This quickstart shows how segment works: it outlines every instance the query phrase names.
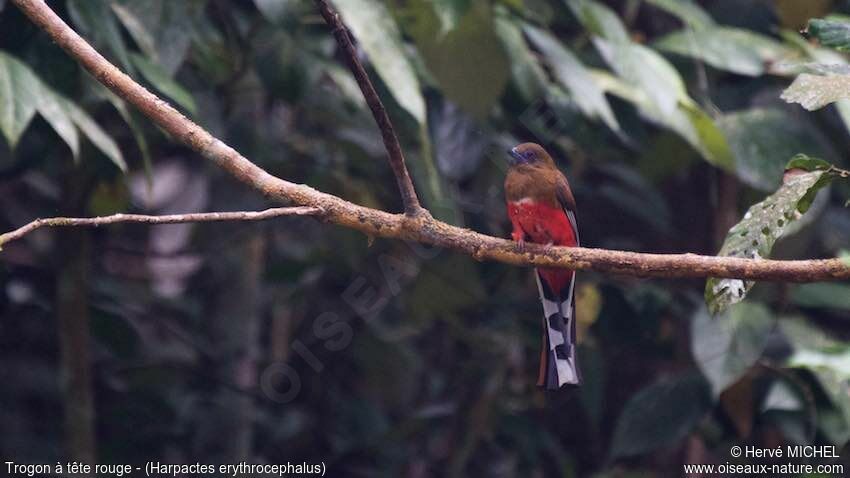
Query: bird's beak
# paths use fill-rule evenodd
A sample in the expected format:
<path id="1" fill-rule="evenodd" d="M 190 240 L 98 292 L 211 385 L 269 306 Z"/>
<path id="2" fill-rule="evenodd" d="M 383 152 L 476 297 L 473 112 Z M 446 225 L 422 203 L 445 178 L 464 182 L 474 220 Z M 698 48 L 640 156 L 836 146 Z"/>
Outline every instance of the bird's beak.
<path id="1" fill-rule="evenodd" d="M 524 160 L 523 159 L 521 155 L 517 150 L 517 148 L 513 148 L 508 151 L 508 153 L 511 158 L 509 161 L 512 165 L 520 163 Z"/>

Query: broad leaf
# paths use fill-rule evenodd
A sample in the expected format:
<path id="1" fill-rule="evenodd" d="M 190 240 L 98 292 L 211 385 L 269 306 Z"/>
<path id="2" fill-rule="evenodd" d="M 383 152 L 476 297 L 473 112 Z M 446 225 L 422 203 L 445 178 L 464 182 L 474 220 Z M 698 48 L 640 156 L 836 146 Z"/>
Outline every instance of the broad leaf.
<path id="1" fill-rule="evenodd" d="M 807 31 L 810 35 L 817 39 L 824 46 L 833 48 L 842 51 L 850 51 L 850 23 L 839 21 L 823 19 L 811 19 L 809 23 Z"/>
<path id="2" fill-rule="evenodd" d="M 685 95 L 678 101 L 676 109 L 666 115 L 662 113 L 656 105 L 642 90 L 620 79 L 600 70 L 590 72 L 599 86 L 606 92 L 614 95 L 634 104 L 643 116 L 650 121 L 675 132 L 684 139 L 706 160 L 717 167 L 730 171 L 734 171 L 734 158 L 728 142 L 723 133 L 711 117 L 697 106 L 693 100 Z"/>
<path id="3" fill-rule="evenodd" d="M 67 7 L 71 18 L 79 31 L 88 36 L 102 50 L 105 46 L 115 56 L 120 64 L 125 70 L 130 71 L 132 67 L 129 58 L 128 50 L 119 25 L 106 0 L 68 0 Z"/>
<path id="4" fill-rule="evenodd" d="M 159 0 L 108 0 L 112 10 L 130 34 L 143 53 L 154 62 L 160 65 L 170 76 L 174 75 L 185 59 L 193 36 L 196 22 L 204 13 L 206 0 L 163 1 Z M 85 0 L 93 2 L 101 0 Z"/>
<path id="5" fill-rule="evenodd" d="M 469 0 L 434 0 L 432 3 L 435 14 L 438 16 L 440 23 L 440 30 L 441 34 L 446 34 L 458 27 L 461 19 L 469 9 L 472 2 Z"/>
<path id="6" fill-rule="evenodd" d="M 789 88 L 784 91 L 781 98 L 790 103 L 798 103 L 808 110 L 813 111 L 838 101 L 850 98 L 850 76 L 840 75 L 830 75 L 824 76 L 805 73 L 798 76 Z"/>
<path id="7" fill-rule="evenodd" d="M 570 51 L 563 47 L 557 39 L 548 32 L 527 25 L 524 29 L 529 38 L 539 51 L 546 57 L 555 77 L 569 92 L 581 111 L 588 117 L 600 119 L 613 130 L 619 130 L 619 125 L 613 113 L 602 89 L 598 87 L 590 73 L 585 67 Z"/>
<path id="8" fill-rule="evenodd" d="M 437 207 L 436 203 L 444 199 L 440 178 L 434 163 L 428 128 L 426 107 L 420 84 L 412 62 L 405 53 L 403 41 L 397 24 L 383 3 L 367 0 L 337 0 L 335 4 L 347 25 L 351 30 L 355 38 L 368 55 L 369 60 L 397 103 L 418 122 L 421 151 L 419 161 L 411 161 L 411 169 L 418 182 L 424 185 L 423 191 L 426 201 L 426 206 L 435 211 L 436 217 L 447 218 L 440 211 L 446 209 Z"/>
<path id="9" fill-rule="evenodd" d="M 643 45 L 632 42 L 624 26 L 615 13 L 607 7 L 592 0 L 566 0 L 568 5 L 586 29 L 595 35 L 594 45 L 606 62 L 628 86 L 618 85 L 610 92 L 620 94 L 640 107 L 643 114 L 653 121 L 673 130 L 688 141 L 706 160 L 719 167 L 729 170 L 733 168 L 733 157 L 725 138 L 712 119 L 688 96 L 684 81 L 674 67 L 657 52 Z"/>
<path id="10" fill-rule="evenodd" d="M 44 84 L 41 84 L 40 92 L 37 107 L 39 113 L 70 148 L 75 159 L 79 157 L 80 143 L 78 131 L 72 119 L 67 113 L 63 105 L 64 99 Z"/>
<path id="11" fill-rule="evenodd" d="M 76 126 L 89 140 L 117 166 L 123 171 L 127 172 L 127 166 L 120 149 L 113 139 L 81 108 L 71 101 L 63 98 L 60 102 L 63 108 Z"/>
<path id="12" fill-rule="evenodd" d="M 822 410 L 818 413 L 820 428 L 833 443 L 843 445 L 850 437 L 850 377 L 848 373 L 847 362 L 850 358 L 850 351 L 845 343 L 831 333 L 815 326 L 807 319 L 800 317 L 782 318 L 780 325 L 783 334 L 793 347 L 793 353 L 787 360 L 787 366 L 806 369 L 813 374 L 836 408 L 839 412 L 828 414 Z"/>
<path id="13" fill-rule="evenodd" d="M 368 55 L 370 61 L 396 101 L 421 124 L 426 124 L 426 109 L 420 86 L 412 65 L 406 55 L 399 30 L 391 15 L 382 2 L 363 0 L 337 0 L 335 4 L 347 25 L 352 31 L 353 35 Z"/>
<path id="14" fill-rule="evenodd" d="M 840 175 L 832 169 L 822 169 L 822 164 L 813 159 L 800 156 L 793 164 L 797 168 L 791 173 L 786 173 L 783 185 L 772 195 L 749 209 L 742 220 L 730 230 L 718 255 L 754 259 L 768 258 L 775 243 L 786 231 L 791 223 L 799 219 L 808 209 L 818 190 Z M 738 279 L 722 279 L 712 278 L 707 281 L 705 292 L 706 301 L 712 313 L 716 314 L 724 310 L 729 306 L 742 300 L 755 282 Z"/>
<path id="15" fill-rule="evenodd" d="M 800 152 L 830 158 L 834 153 L 827 147 L 823 137 L 814 127 L 803 118 L 797 117 L 777 108 L 754 108 L 747 110 L 728 113 L 718 118 L 717 124 L 724 133 L 735 155 L 735 166 L 734 171 L 737 177 L 750 186 L 763 191 L 773 191 L 779 186 L 786 163 L 786 158 Z"/>
<path id="16" fill-rule="evenodd" d="M 829 419 L 825 420 L 829 415 L 821 413 L 819 419 L 821 429 L 829 440 L 839 446 L 843 446 L 850 438 L 850 372 L 850 348 L 843 344 L 829 349 L 820 349 L 798 348 L 788 360 L 788 366 L 806 369 L 816 377 L 820 385 L 839 413 Z"/>
<path id="17" fill-rule="evenodd" d="M 694 373 L 673 378 L 663 379 L 641 390 L 628 401 L 618 419 L 614 433 L 611 453 L 614 458 L 640 455 L 678 442 L 686 437 L 711 408 L 710 387 L 699 374 Z"/>
<path id="18" fill-rule="evenodd" d="M 446 33 L 441 30 L 440 23 L 432 8 L 425 3 L 412 2 L 404 15 L 415 19 L 408 28 L 412 35 L 429 71 L 435 79 L 445 96 L 481 120 L 486 119 L 502 94 L 510 75 L 510 66 L 506 51 L 496 33 L 490 7 L 484 2 L 476 2 L 470 7 L 452 30 Z"/>
<path id="19" fill-rule="evenodd" d="M 688 98 L 681 101 L 678 106 L 679 112 L 683 112 L 689 123 L 690 128 L 679 118 L 679 114 L 675 114 L 667 121 L 671 121 L 671 129 L 679 131 L 682 136 L 691 143 L 694 147 L 708 162 L 721 169 L 730 170 L 734 167 L 733 163 L 734 159 L 732 151 L 724 132 L 709 115 Z"/>
<path id="20" fill-rule="evenodd" d="M 19 138 L 30 122 L 35 112 L 39 113 L 70 148 L 75 159 L 79 153 L 79 135 L 70 118 L 62 107 L 62 98 L 40 80 L 37 76 L 26 64 L 7 54 L 0 52 L 0 128 L 10 145 L 14 147 Z"/>
<path id="21" fill-rule="evenodd" d="M 10 145 L 14 147 L 36 113 L 39 102 L 39 96 L 41 92 L 40 81 L 28 67 L 18 60 L 0 51 L 0 130 Z"/>
<path id="22" fill-rule="evenodd" d="M 728 387 L 738 381 L 760 357 L 767 343 L 771 331 L 777 324 L 766 307 L 757 303 L 744 302 L 731 307 L 723 313 L 723 317 L 712 317 L 706 308 L 700 308 L 693 318 L 691 324 L 691 349 L 695 360 L 700 369 L 710 382 L 715 399 Z"/>
<path id="23" fill-rule="evenodd" d="M 807 41 L 801 35 L 796 32 L 788 31 L 783 31 L 782 36 L 785 40 L 798 49 L 810 60 L 814 61 L 814 69 L 810 64 L 801 71 L 794 72 L 795 74 L 804 73 L 814 73 L 822 75 L 833 74 L 850 74 L 850 66 L 843 55 L 833 50 L 816 46 Z M 843 99 L 835 103 L 836 108 L 844 123 L 846 128 L 850 131 L 850 99 Z M 776 66 L 771 70 L 777 70 Z M 783 74 L 782 70 L 778 73 Z"/>
<path id="24" fill-rule="evenodd" d="M 714 22 L 708 13 L 692 0 L 647 0 L 647 3 L 651 4 L 668 12 L 678 17 L 690 27 L 696 29 L 714 26 Z"/>
<path id="25" fill-rule="evenodd" d="M 549 83 L 546 73 L 541 66 L 536 54 L 529 47 L 524 37 L 521 27 L 506 14 L 503 9 L 498 9 L 494 18 L 494 28 L 502 43 L 510 60 L 510 66 L 513 83 L 525 101 L 531 103 L 546 95 Z"/>
<path id="26" fill-rule="evenodd" d="M 263 16 L 270 22 L 277 24 L 281 24 L 287 16 L 291 15 L 293 7 L 297 2 L 297 0 L 254 0 L 254 4 Z"/>
<path id="27" fill-rule="evenodd" d="M 599 37 L 612 42 L 629 43 L 631 42 L 629 35 L 624 25 L 617 14 L 608 7 L 593 0 L 565 0 L 565 1 L 579 21 L 588 31 Z"/>
<path id="28" fill-rule="evenodd" d="M 835 309 L 850 310 L 850 285 L 834 283 L 813 283 L 811 284 L 803 284 L 796 287 L 791 295 L 791 301 L 795 304 L 802 307 Z"/>
<path id="29" fill-rule="evenodd" d="M 640 44 L 607 41 L 597 38 L 594 42 L 601 55 L 615 72 L 627 82 L 642 90 L 653 103 L 659 112 L 664 116 L 669 116 L 676 110 L 679 100 L 687 96 L 685 85 L 679 74 L 666 60 L 653 50 Z"/>
<path id="30" fill-rule="evenodd" d="M 168 73 L 160 66 L 141 55 L 133 53 L 130 58 L 133 64 L 144 77 L 153 87 L 173 100 L 193 115 L 197 113 L 197 106 L 191 93 L 170 77 Z"/>
<path id="31" fill-rule="evenodd" d="M 696 30 L 684 30 L 667 35 L 654 43 L 655 47 L 662 50 L 699 59 L 716 68 L 747 76 L 761 76 L 766 70 L 766 66 L 780 61 L 792 55 L 793 51 L 770 38 L 750 31 L 727 27 L 709 27 Z"/>

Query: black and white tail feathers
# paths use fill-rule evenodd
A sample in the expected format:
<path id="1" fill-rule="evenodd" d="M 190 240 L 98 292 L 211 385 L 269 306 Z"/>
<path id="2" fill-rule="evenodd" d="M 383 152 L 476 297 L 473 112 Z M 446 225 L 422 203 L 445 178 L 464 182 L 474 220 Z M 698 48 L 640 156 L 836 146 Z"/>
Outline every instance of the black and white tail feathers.
<path id="1" fill-rule="evenodd" d="M 570 282 L 569 290 L 558 293 L 552 292 L 541 278 L 539 273 L 535 272 L 541 301 L 544 311 L 544 319 L 543 350 L 541 354 L 541 364 L 538 384 L 550 390 L 560 389 L 564 385 L 581 385 L 582 377 L 577 363 L 575 309 L 574 296 L 575 274 Z"/>

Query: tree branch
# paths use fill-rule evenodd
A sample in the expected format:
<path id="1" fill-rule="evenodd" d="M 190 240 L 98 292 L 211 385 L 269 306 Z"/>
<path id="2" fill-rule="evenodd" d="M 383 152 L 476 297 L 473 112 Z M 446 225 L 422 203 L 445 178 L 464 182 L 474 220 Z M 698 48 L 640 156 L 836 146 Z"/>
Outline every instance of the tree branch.
<path id="1" fill-rule="evenodd" d="M 381 132 L 383 141 L 388 154 L 388 159 L 395 176 L 402 197 L 405 213 L 409 215 L 415 215 L 423 211 L 421 207 L 410 176 L 406 167 L 404 156 L 392 123 L 367 73 L 358 58 L 348 30 L 341 20 L 339 14 L 335 12 L 326 0 L 314 0 L 327 24 L 332 28 L 335 37 L 359 86 Z"/>
<path id="2" fill-rule="evenodd" d="M 548 249 L 528 244 L 523 252 L 513 242 L 484 235 L 435 220 L 427 214 L 399 215 L 360 206 L 301 184 L 297 184 L 272 176 L 181 114 L 167 103 L 152 94 L 108 62 L 66 24 L 41 0 L 10 0 L 96 78 L 116 94 L 135 106 L 161 128 L 241 181 L 277 201 L 321 208 L 323 221 L 360 231 L 370 236 L 406 240 L 454 250 L 471 256 L 478 260 L 492 260 L 515 265 L 528 265 L 598 271 L 644 277 L 679 278 L 713 277 L 798 282 L 850 279 L 850 268 L 838 259 L 802 261 L 780 261 L 701 256 L 690 254 L 646 254 L 585 248 L 555 247 Z"/>
<path id="3" fill-rule="evenodd" d="M 0 251 L 5 243 L 22 238 L 22 237 L 42 227 L 64 227 L 97 226 L 122 223 L 168 224 L 198 222 L 242 221 L 259 221 L 284 216 L 290 216 L 321 215 L 322 209 L 317 207 L 286 207 L 282 208 L 273 208 L 255 212 L 242 211 L 236 212 L 220 212 L 165 215 L 158 216 L 131 214 L 117 214 L 108 216 L 85 218 L 58 217 L 37 219 L 11 232 L 0 234 Z"/>

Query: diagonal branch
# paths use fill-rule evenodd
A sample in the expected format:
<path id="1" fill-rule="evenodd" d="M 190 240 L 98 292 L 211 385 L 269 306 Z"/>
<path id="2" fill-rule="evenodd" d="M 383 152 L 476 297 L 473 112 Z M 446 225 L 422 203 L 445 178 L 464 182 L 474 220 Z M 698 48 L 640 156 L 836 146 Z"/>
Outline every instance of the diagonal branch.
<path id="1" fill-rule="evenodd" d="M 0 251 L 4 244 L 19 239 L 36 230 L 43 227 L 72 227 L 97 226 L 121 223 L 166 224 L 204 222 L 239 221 L 258 221 L 285 216 L 297 216 L 318 215 L 322 214 L 322 209 L 317 207 L 284 207 L 280 208 L 272 208 L 257 212 L 251 211 L 197 213 L 166 215 L 160 215 L 116 214 L 108 216 L 85 218 L 57 217 L 37 219 L 15 230 L 0 235 Z"/>
<path id="2" fill-rule="evenodd" d="M 106 60 L 64 22 L 41 0 L 10 0 L 90 73 L 116 94 L 132 104 L 178 141 L 198 152 L 237 179 L 277 201 L 321 208 L 323 221 L 359 231 L 370 236 L 406 240 L 454 250 L 471 256 L 478 260 L 492 260 L 515 265 L 528 265 L 597 271 L 642 277 L 685 278 L 710 277 L 803 282 L 850 279 L 850 267 L 838 259 L 798 261 L 782 261 L 703 256 L 691 254 L 651 254 L 584 248 L 555 247 L 548 249 L 528 244 L 523 252 L 513 242 L 481 234 L 435 220 L 427 214 L 399 215 L 357 205 L 307 186 L 286 181 L 271 175 L 188 119 L 167 103 L 149 92 Z"/>
<path id="3" fill-rule="evenodd" d="M 326 22 L 332 29 L 335 37 L 359 86 L 380 130 L 385 148 L 388 154 L 388 159 L 395 176 L 402 197 L 405 213 L 409 215 L 416 215 L 422 211 L 414 186 L 405 164 L 405 159 L 392 123 L 367 73 L 358 58 L 357 53 L 351 41 L 351 35 L 338 14 L 329 4 L 326 0 L 314 0 Z"/>

